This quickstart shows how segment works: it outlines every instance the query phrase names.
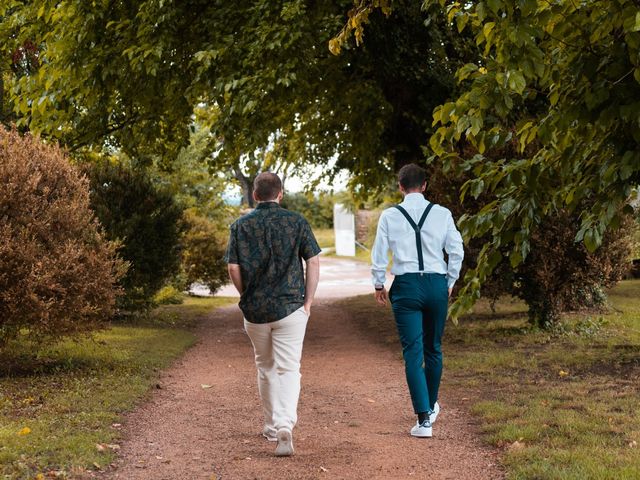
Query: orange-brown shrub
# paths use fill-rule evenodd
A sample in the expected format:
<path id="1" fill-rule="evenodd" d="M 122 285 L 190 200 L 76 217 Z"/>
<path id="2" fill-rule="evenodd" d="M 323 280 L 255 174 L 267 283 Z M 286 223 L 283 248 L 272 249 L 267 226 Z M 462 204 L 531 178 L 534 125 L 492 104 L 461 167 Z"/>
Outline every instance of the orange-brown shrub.
<path id="1" fill-rule="evenodd" d="M 125 273 L 126 265 L 116 257 L 116 245 L 105 240 L 89 206 L 89 193 L 88 182 L 68 160 L 59 148 L 43 144 L 39 139 L 0 128 L 0 345 L 24 332 L 32 340 L 57 340 L 64 336 L 77 336 L 104 326 L 114 312 L 115 299 L 118 293 L 116 282 Z"/>

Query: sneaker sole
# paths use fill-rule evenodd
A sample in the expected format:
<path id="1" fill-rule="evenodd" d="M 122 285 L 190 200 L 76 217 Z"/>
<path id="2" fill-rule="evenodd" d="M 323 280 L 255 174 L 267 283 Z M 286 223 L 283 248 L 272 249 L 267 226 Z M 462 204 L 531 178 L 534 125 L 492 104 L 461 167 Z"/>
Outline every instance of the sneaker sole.
<path id="1" fill-rule="evenodd" d="M 411 432 L 411 436 L 418 438 L 431 438 L 432 436 L 432 430 L 430 430 L 426 433 L 415 433 Z"/>
<path id="2" fill-rule="evenodd" d="M 282 456 L 289 456 L 293 455 L 294 451 L 292 437 L 292 433 L 287 430 L 283 429 L 278 431 L 276 436 L 278 442 L 275 453 L 275 456 L 281 457 Z"/>

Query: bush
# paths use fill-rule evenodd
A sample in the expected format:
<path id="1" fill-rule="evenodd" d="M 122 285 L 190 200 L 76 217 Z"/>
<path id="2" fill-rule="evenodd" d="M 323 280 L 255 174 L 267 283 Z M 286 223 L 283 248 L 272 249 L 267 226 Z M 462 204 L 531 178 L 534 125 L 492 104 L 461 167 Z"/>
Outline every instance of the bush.
<path id="1" fill-rule="evenodd" d="M 184 226 L 182 219 L 182 210 L 176 203 L 171 193 L 156 186 L 144 171 L 131 168 L 121 163 L 116 164 L 105 161 L 100 161 L 86 166 L 91 182 L 91 205 L 110 239 L 121 242 L 119 253 L 131 266 L 127 274 L 120 282 L 126 294 L 120 300 L 120 307 L 129 311 L 137 311 L 149 308 L 153 303 L 153 297 L 179 269 L 181 255 L 180 240 Z"/>
<path id="2" fill-rule="evenodd" d="M 574 241 L 579 225 L 579 212 L 570 213 L 562 211 L 554 214 L 550 213 L 532 232 L 530 242 L 530 252 L 525 262 L 513 269 L 508 260 L 508 247 L 502 253 L 503 259 L 482 285 L 482 296 L 494 304 L 501 295 L 514 295 L 524 300 L 529 308 L 529 318 L 531 323 L 544 328 L 552 326 L 563 312 L 590 309 L 602 309 L 606 304 L 606 296 L 603 289 L 614 285 L 631 267 L 630 256 L 632 252 L 636 230 L 635 221 L 629 217 L 618 231 L 608 233 L 603 240 L 602 246 L 593 253 L 588 252 L 583 244 Z M 451 172 L 444 172 L 439 165 L 429 165 L 427 198 L 450 208 L 457 221 L 462 215 L 476 212 L 495 198 L 485 193 L 477 198 L 467 194 L 462 204 L 459 200 L 459 193 L 463 183 L 472 178 L 472 173 L 456 176 Z M 481 238 L 475 238 L 465 244 L 465 257 L 461 279 L 467 271 L 475 267 L 478 255 L 489 238 L 489 234 Z"/>
<path id="3" fill-rule="evenodd" d="M 603 239 L 602 245 L 594 252 L 589 252 L 582 242 L 575 243 L 575 237 L 580 225 L 579 216 L 562 211 L 546 218 L 531 236 L 531 250 L 524 263 L 517 268 L 516 275 L 515 293 L 529 305 L 529 316 L 531 323 L 541 327 L 551 326 L 559 319 L 560 313 L 567 311 L 601 308 L 605 306 L 606 298 L 603 289 L 612 286 L 623 277 L 630 267 L 633 242 L 633 222 L 630 218 L 623 222 L 619 230 L 608 232 Z"/>
<path id="4" fill-rule="evenodd" d="M 153 300 L 155 304 L 160 305 L 168 305 L 173 304 L 175 305 L 182 304 L 184 300 L 183 294 L 173 285 L 167 285 L 159 290 L 155 295 Z"/>
<path id="5" fill-rule="evenodd" d="M 187 286 L 195 282 L 201 283 L 207 286 L 212 294 L 222 286 L 228 282 L 227 264 L 224 260 L 228 233 L 226 225 L 222 226 L 190 210 L 185 213 L 187 228 L 183 236 L 183 255 L 182 266 Z"/>
<path id="6" fill-rule="evenodd" d="M 113 314 L 118 290 L 115 284 L 124 273 L 126 265 L 116 258 L 116 244 L 105 240 L 89 206 L 89 182 L 72 166 L 59 148 L 45 145 L 33 137 L 20 137 L 16 131 L 9 132 L 0 127 L 0 343 L 4 343 L 24 332 L 33 340 L 57 340 L 65 336 L 77 336 L 104 326 Z"/>
<path id="7" fill-rule="evenodd" d="M 287 193 L 281 202 L 281 206 L 289 210 L 297 212 L 304 216 L 310 224 L 312 228 L 333 228 L 333 216 L 334 196 L 326 193 L 320 193 L 317 198 L 314 197 L 310 198 L 306 195 L 302 193 Z"/>

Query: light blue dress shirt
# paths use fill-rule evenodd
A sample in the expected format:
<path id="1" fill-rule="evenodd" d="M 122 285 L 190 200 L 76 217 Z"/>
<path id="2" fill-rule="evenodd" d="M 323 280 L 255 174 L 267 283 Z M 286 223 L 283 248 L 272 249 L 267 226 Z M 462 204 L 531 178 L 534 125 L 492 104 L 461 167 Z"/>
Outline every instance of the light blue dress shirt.
<path id="1" fill-rule="evenodd" d="M 418 256 L 415 231 L 409 222 L 397 208 L 392 207 L 383 211 L 379 219 L 375 241 L 371 252 L 373 285 L 384 285 L 386 278 L 386 271 L 388 263 L 388 250 L 392 251 L 392 261 L 391 274 L 396 275 L 419 272 Z M 449 288 L 454 285 L 459 276 L 464 253 L 462 238 L 455 224 L 450 211 L 442 206 L 434 205 L 427 217 L 421 231 L 421 235 L 424 263 L 424 272 L 446 274 Z M 421 193 L 408 193 L 400 205 L 405 209 L 416 224 L 429 203 Z M 443 248 L 448 255 L 448 263 L 444 260 Z"/>

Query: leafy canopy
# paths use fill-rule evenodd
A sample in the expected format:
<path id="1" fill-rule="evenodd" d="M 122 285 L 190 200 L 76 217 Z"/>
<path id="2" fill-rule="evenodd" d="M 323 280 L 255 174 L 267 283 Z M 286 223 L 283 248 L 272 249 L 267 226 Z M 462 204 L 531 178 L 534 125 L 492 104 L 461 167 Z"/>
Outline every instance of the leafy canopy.
<path id="1" fill-rule="evenodd" d="M 626 203 L 640 181 L 640 15 L 637 4 L 630 0 L 615 0 L 578 2 L 555 0 L 486 0 L 465 4 L 451 0 L 424 0 L 424 8 L 439 6 L 445 10 L 450 27 L 462 35 L 472 33 L 481 52 L 479 61 L 461 66 L 456 75 L 462 92 L 433 111 L 433 126 L 438 128 L 430 141 L 430 147 L 444 167 L 471 173 L 473 177 L 462 188 L 462 196 L 488 194 L 496 198 L 476 213 L 461 218 L 460 224 L 466 238 L 490 235 L 490 240 L 482 251 L 476 268 L 467 274 L 461 298 L 453 307 L 454 317 L 478 298 L 480 285 L 500 261 L 506 249 L 512 267 L 519 265 L 529 254 L 531 232 L 550 213 L 566 209 L 579 215 L 580 225 L 576 238 L 592 252 L 600 245 L 606 229 L 617 227 L 630 208 Z M 356 1 L 357 11 L 394 6 L 394 2 Z M 361 17 L 354 16 L 345 31 L 362 29 Z M 342 31 L 334 39 L 339 42 L 347 35 Z"/>
<path id="2" fill-rule="evenodd" d="M 371 13 L 368 40 L 359 51 L 347 40 L 340 56 L 331 55 L 327 44 L 343 22 L 350 0 L 323 2 L 254 0 L 250 2 L 130 0 L 86 2 L 82 0 L 56 1 L 10 1 L 0 8 L 0 37 L 10 39 L 3 47 L 4 70 L 13 72 L 7 78 L 8 99 L 21 127 L 58 140 L 72 150 L 115 148 L 138 160 L 158 155 L 171 159 L 187 143 L 196 108 L 213 110 L 209 126 L 215 140 L 212 164 L 216 169 L 233 170 L 242 158 L 269 150 L 299 167 L 306 164 L 327 165 L 336 158 L 335 169 L 325 168 L 328 177 L 345 167 L 353 173 L 355 183 L 369 187 L 385 185 L 394 167 L 420 158 L 430 130 L 430 112 L 451 93 L 453 69 L 461 59 L 452 54 L 457 37 L 448 34 L 441 20 L 424 29 L 429 17 L 414 0 L 401 1 L 387 19 L 379 13 Z M 38 47 L 17 64 L 9 59 L 28 44 Z"/>

